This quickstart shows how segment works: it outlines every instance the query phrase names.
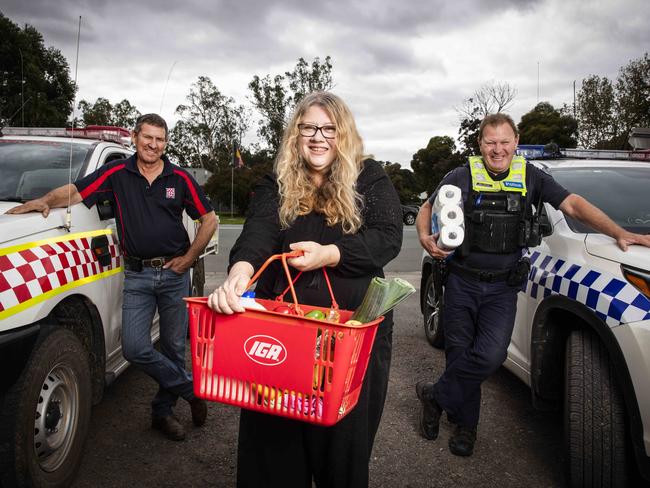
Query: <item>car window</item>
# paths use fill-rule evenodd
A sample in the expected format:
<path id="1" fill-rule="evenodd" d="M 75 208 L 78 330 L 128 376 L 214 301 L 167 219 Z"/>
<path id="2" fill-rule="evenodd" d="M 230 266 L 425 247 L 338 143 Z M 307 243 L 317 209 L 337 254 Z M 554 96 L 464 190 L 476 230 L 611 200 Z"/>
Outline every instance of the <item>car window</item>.
<path id="1" fill-rule="evenodd" d="M 585 198 L 602 210 L 619 225 L 629 231 L 645 234 L 650 233 L 650 199 L 647 192 L 650 187 L 650 165 L 646 168 L 641 167 L 631 168 L 556 168 L 551 171 L 552 176 L 569 191 Z M 574 232 L 594 232 L 593 230 L 570 217 L 566 216 L 569 225 Z"/>
<path id="2" fill-rule="evenodd" d="M 123 153 L 110 153 L 106 158 L 103 164 L 107 164 L 107 163 L 120 159 L 124 159 L 128 156 Z"/>
<path id="3" fill-rule="evenodd" d="M 92 145 L 67 142 L 33 141 L 2 139 L 0 145 L 0 200 L 21 201 L 37 198 L 53 189 L 76 179 L 87 157 L 93 149 Z"/>

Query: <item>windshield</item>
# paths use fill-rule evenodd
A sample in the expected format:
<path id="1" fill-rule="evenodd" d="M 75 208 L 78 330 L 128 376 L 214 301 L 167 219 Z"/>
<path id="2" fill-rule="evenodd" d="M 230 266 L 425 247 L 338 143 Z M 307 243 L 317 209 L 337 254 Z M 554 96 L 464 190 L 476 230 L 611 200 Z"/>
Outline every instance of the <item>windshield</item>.
<path id="1" fill-rule="evenodd" d="M 650 164 L 648 167 L 622 168 L 576 168 L 554 169 L 551 173 L 555 179 L 569 191 L 583 197 L 602 210 L 619 225 L 629 231 L 644 234 L 650 233 L 650 199 L 648 195 L 650 187 Z M 567 222 L 573 231 L 582 233 L 594 232 L 591 228 L 567 216 Z"/>
<path id="2" fill-rule="evenodd" d="M 40 197 L 53 189 L 68 183 L 69 179 L 70 153 L 72 144 L 72 181 L 75 181 L 88 155 L 93 149 L 92 145 L 63 141 L 59 142 L 14 140 L 0 140 L 0 201 L 24 201 Z"/>

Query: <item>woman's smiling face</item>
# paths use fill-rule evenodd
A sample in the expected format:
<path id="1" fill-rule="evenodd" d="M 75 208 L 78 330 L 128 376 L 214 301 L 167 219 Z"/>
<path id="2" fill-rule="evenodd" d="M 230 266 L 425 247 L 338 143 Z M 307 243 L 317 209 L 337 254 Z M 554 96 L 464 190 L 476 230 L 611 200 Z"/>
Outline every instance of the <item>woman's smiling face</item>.
<path id="1" fill-rule="evenodd" d="M 334 123 L 329 115 L 324 108 L 318 105 L 312 105 L 305 113 L 301 120 L 299 125 L 300 129 L 299 147 L 301 154 L 307 163 L 311 174 L 319 181 L 337 157 L 336 138 L 336 128 Z M 313 133 L 313 135 L 303 135 Z"/>

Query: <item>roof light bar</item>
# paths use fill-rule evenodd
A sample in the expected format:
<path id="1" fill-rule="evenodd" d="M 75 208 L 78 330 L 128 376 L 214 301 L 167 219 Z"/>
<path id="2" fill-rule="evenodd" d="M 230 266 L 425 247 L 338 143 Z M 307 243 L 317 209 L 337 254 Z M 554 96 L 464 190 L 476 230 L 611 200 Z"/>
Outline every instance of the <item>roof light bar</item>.
<path id="1" fill-rule="evenodd" d="M 70 137 L 90 139 L 96 139 L 114 142 L 124 145 L 129 145 L 131 141 L 130 133 L 127 129 L 113 126 L 104 126 L 90 125 L 84 128 L 41 128 L 5 127 L 1 130 L 4 135 L 15 136 L 35 136 L 58 137 Z"/>

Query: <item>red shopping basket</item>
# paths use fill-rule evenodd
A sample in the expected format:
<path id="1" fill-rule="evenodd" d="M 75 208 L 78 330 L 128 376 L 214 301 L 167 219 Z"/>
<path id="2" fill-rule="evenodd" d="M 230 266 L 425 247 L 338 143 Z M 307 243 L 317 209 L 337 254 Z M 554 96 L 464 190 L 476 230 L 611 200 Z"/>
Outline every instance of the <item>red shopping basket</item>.
<path id="1" fill-rule="evenodd" d="M 272 260 L 281 258 L 290 285 L 277 300 L 256 299 L 267 311 L 248 309 L 244 312 L 229 315 L 216 313 L 207 306 L 207 298 L 186 298 L 189 310 L 194 390 L 197 397 L 266 413 L 326 426 L 334 424 L 350 412 L 357 403 L 378 325 L 383 317 L 362 325 L 344 325 L 354 312 L 338 309 L 332 293 L 332 308 L 340 312 L 340 324 L 301 316 L 318 307 L 298 304 L 286 260 L 295 253 L 271 256 L 249 283 L 248 288 Z M 272 310 L 282 305 L 292 307 L 299 315 L 288 315 Z M 282 301 L 283 296 L 290 288 L 295 303 L 289 304 Z"/>

